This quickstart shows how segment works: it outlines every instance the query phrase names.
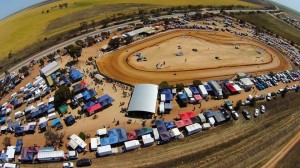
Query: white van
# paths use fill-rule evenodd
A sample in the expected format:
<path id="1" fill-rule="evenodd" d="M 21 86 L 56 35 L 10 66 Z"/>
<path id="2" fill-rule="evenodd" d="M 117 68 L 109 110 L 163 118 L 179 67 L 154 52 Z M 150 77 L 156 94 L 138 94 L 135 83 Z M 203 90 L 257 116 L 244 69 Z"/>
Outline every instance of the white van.
<path id="1" fill-rule="evenodd" d="M 21 117 L 25 115 L 25 113 L 21 111 L 17 111 L 19 112 L 15 112 L 15 118 L 17 118 Z"/>
<path id="2" fill-rule="evenodd" d="M 55 119 L 57 118 L 56 113 L 52 113 L 48 115 L 48 119 L 50 120 Z"/>

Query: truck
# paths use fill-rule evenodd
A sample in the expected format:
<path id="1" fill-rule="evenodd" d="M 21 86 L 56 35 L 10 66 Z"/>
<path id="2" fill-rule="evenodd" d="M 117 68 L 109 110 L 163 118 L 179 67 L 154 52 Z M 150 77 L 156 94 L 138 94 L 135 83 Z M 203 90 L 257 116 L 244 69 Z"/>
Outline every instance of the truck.
<path id="1" fill-rule="evenodd" d="M 204 85 L 200 85 L 198 86 L 200 93 L 201 96 L 204 100 L 208 95 L 208 94 L 207 90 L 206 90 Z"/>

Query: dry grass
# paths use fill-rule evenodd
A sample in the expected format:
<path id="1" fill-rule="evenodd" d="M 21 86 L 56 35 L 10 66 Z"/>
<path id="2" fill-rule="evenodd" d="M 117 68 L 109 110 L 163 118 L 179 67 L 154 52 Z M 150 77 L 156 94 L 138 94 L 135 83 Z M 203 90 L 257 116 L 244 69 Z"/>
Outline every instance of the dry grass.
<path id="1" fill-rule="evenodd" d="M 227 1 L 212 0 L 208 1 L 204 0 L 163 0 L 165 1 L 155 0 L 150 1 L 146 0 L 114 0 L 106 1 L 84 0 L 78 0 L 75 2 L 72 0 L 61 0 L 53 3 L 26 10 L 12 16 L 4 20 L 0 21 L 0 34 L 1 32 L 0 41 L 0 60 L 7 56 L 10 51 L 16 52 L 36 42 L 42 41 L 46 37 L 60 33 L 64 31 L 79 27 L 78 22 L 88 19 L 99 19 L 103 18 L 103 13 L 98 16 L 92 14 L 91 10 L 107 5 L 125 4 L 135 4 L 134 7 L 137 4 L 144 4 L 145 6 L 156 6 L 163 7 L 167 6 L 192 5 L 210 5 L 214 6 L 225 5 L 240 5 L 252 7 L 256 7 L 258 6 L 237 0 L 225 0 Z M 50 8 L 63 3 L 68 3 L 70 7 L 62 9 L 56 8 L 52 9 Z M 121 12 L 113 8 L 108 8 L 109 13 L 115 12 L 117 13 Z M 66 20 L 57 20 L 57 19 L 66 17 L 71 20 L 70 22 Z M 133 10 L 131 7 L 130 8 L 122 10 L 122 12 L 127 12 Z M 47 14 L 42 14 L 42 12 L 47 10 L 51 11 Z M 80 16 L 73 15 L 72 13 L 80 14 Z M 86 15 L 93 18 L 84 17 L 84 15 Z M 74 17 L 79 17 L 80 19 L 74 19 Z M 72 23 L 73 20 L 77 23 Z"/>

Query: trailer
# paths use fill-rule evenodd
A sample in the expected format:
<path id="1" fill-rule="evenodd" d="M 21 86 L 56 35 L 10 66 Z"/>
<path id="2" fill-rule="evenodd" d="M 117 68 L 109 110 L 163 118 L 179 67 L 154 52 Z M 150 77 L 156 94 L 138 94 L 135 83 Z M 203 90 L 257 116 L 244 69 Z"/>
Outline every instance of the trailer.
<path id="1" fill-rule="evenodd" d="M 223 96 L 224 98 L 228 98 L 231 94 L 222 82 L 220 85 L 220 86 L 222 89 Z"/>
<path id="2" fill-rule="evenodd" d="M 204 85 L 200 85 L 198 86 L 200 93 L 201 97 L 205 99 L 208 95 L 208 94 L 207 90 L 206 90 Z"/>
<path id="3" fill-rule="evenodd" d="M 154 140 L 157 141 L 160 139 L 159 136 L 159 134 L 157 128 L 153 128 L 153 130 Z"/>
<path id="4" fill-rule="evenodd" d="M 99 137 L 97 138 L 91 138 L 90 145 L 90 147 L 91 151 L 96 151 L 98 146 L 100 145 L 100 138 Z"/>
<path id="5" fill-rule="evenodd" d="M 124 142 L 125 150 L 129 151 L 127 150 L 133 150 L 139 148 L 141 144 L 140 143 L 138 140 L 132 140 L 130 141 Z"/>
<path id="6" fill-rule="evenodd" d="M 201 113 L 199 115 L 198 113 L 199 120 L 200 118 L 200 123 L 202 124 L 206 122 L 206 120 L 205 116 Z"/>
<path id="7" fill-rule="evenodd" d="M 111 155 L 112 154 L 112 150 L 111 145 L 107 145 L 105 146 L 101 146 L 97 148 L 97 155 L 100 156 L 104 156 Z"/>
<path id="8" fill-rule="evenodd" d="M 160 114 L 163 114 L 165 111 L 164 102 L 160 102 L 159 109 Z"/>
<path id="9" fill-rule="evenodd" d="M 66 159 L 64 152 L 65 151 L 59 150 L 61 151 L 44 151 L 40 152 L 40 150 L 37 155 L 37 158 L 39 162 L 57 162 L 62 161 Z"/>
<path id="10" fill-rule="evenodd" d="M 211 125 L 208 123 L 204 123 L 203 126 L 203 130 L 207 130 L 211 128 Z"/>
<path id="11" fill-rule="evenodd" d="M 202 126 L 198 123 L 195 123 L 191 125 L 185 127 L 187 132 L 187 135 L 191 135 L 201 131 L 202 130 Z"/>
<path id="12" fill-rule="evenodd" d="M 208 120 L 210 125 L 213 126 L 215 125 L 215 121 L 213 117 L 209 117 Z"/>
<path id="13" fill-rule="evenodd" d="M 223 93 L 222 89 L 219 84 L 215 81 L 208 81 L 209 86 L 211 87 L 213 92 L 218 99 L 222 99 L 223 97 Z"/>
<path id="14" fill-rule="evenodd" d="M 56 119 L 57 118 L 56 113 L 50 113 L 49 115 L 48 113 L 48 118 L 49 120 Z"/>

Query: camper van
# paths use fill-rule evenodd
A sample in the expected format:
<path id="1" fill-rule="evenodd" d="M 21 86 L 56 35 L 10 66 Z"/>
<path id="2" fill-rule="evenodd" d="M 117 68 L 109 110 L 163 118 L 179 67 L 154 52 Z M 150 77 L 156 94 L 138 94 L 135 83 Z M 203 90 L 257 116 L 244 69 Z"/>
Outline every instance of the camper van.
<path id="1" fill-rule="evenodd" d="M 57 118 L 56 113 L 50 113 L 48 116 L 49 121 L 50 120 L 55 119 Z"/>
<path id="2" fill-rule="evenodd" d="M 21 111 L 17 111 L 19 112 L 15 112 L 15 117 L 16 119 L 21 117 L 25 115 L 25 113 Z"/>

